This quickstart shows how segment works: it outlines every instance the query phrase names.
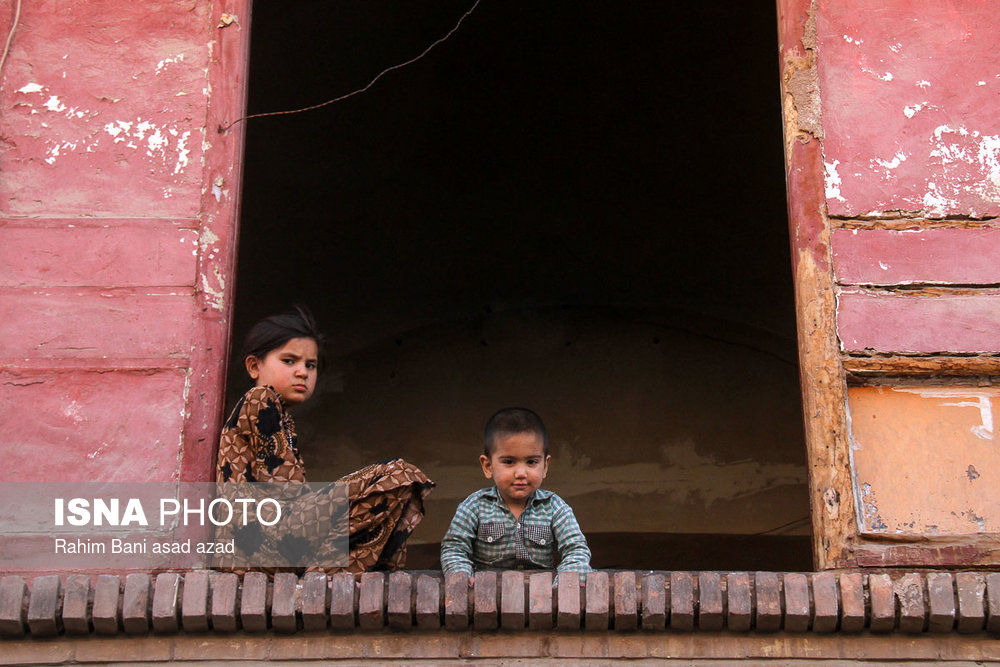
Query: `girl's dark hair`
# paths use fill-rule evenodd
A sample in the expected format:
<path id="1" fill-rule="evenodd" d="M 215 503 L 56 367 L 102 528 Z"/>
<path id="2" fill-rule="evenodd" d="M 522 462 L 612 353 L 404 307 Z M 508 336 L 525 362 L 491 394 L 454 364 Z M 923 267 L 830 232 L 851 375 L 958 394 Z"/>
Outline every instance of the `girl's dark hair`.
<path id="1" fill-rule="evenodd" d="M 311 338 L 316 341 L 321 360 L 326 337 L 319 330 L 311 313 L 305 306 L 295 305 L 284 313 L 267 317 L 254 324 L 244 338 L 242 353 L 243 359 L 251 355 L 262 360 L 269 352 L 280 347 L 293 338 Z"/>

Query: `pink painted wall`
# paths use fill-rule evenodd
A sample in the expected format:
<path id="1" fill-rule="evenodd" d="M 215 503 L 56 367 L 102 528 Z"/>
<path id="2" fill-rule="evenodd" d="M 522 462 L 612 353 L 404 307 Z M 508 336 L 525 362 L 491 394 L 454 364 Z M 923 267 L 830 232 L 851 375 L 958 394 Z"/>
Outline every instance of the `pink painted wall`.
<path id="1" fill-rule="evenodd" d="M 901 211 L 938 219 L 950 216 L 986 217 L 1000 215 L 1000 75 L 997 68 L 996 37 L 1000 22 L 1000 13 L 992 0 L 933 1 L 905 0 L 888 3 L 878 0 L 818 0 L 817 30 L 826 173 L 826 200 L 830 215 L 852 217 Z"/>
<path id="2" fill-rule="evenodd" d="M 837 304 L 835 324 L 842 357 L 892 357 L 897 372 L 872 380 L 876 386 L 849 387 L 850 454 L 858 531 L 863 535 L 928 537 L 947 547 L 969 547 L 969 539 L 995 539 L 997 506 L 994 488 L 980 483 L 995 467 L 993 422 L 997 397 L 990 378 L 962 378 L 962 360 L 989 361 L 1000 353 L 1000 239 L 995 221 L 1000 209 L 1000 63 L 996 53 L 1000 13 L 990 0 L 943 2 L 852 0 L 818 0 L 814 3 L 819 87 L 821 99 L 825 205 L 830 232 L 830 252 Z M 906 565 L 944 563 L 931 549 L 911 548 L 903 563 L 903 550 L 870 559 L 871 546 L 860 541 L 854 564 Z M 958 377 L 907 377 L 907 357 L 935 356 Z M 996 550 L 965 556 L 964 565 L 995 564 Z"/>
<path id="3" fill-rule="evenodd" d="M 218 426 L 230 321 L 242 139 L 240 127 L 221 135 L 216 128 L 243 113 L 250 2 L 172 1 L 23 2 L 0 84 L 0 405 L 0 448 L 6 463 L 0 479 L 209 480 Z M 7 36 L 15 14 L 14 0 L 0 1 L 0 33 Z M 223 10 L 239 20 L 221 28 Z"/>
<path id="4" fill-rule="evenodd" d="M 831 217 L 857 220 L 851 229 L 834 229 L 832 241 L 835 276 L 840 285 L 837 328 L 844 351 L 891 353 L 988 353 L 1000 351 L 1000 302 L 990 286 L 998 283 L 1000 236 L 985 218 L 1000 213 L 1000 83 L 994 46 L 1000 18 L 994 4 L 986 1 L 927 3 L 834 2 L 823 0 L 817 4 L 817 44 L 822 105 L 826 206 Z M 942 288 L 914 290 L 914 286 Z"/>

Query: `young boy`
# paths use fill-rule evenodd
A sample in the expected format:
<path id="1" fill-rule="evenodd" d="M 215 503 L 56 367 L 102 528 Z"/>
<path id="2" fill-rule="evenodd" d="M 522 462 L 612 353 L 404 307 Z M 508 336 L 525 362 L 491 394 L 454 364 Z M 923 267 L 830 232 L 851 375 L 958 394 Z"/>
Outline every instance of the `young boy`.
<path id="1" fill-rule="evenodd" d="M 532 411 L 521 408 L 506 408 L 493 415 L 487 423 L 484 435 L 484 454 L 479 457 L 483 473 L 495 486 L 472 493 L 459 506 L 441 545 L 441 565 L 444 573 L 461 572 L 472 575 L 474 568 L 502 568 L 506 569 L 551 568 L 555 565 L 555 551 L 559 551 L 558 571 L 589 572 L 591 553 L 572 510 L 559 496 L 540 487 L 546 475 L 550 459 L 546 429 L 541 419 Z"/>

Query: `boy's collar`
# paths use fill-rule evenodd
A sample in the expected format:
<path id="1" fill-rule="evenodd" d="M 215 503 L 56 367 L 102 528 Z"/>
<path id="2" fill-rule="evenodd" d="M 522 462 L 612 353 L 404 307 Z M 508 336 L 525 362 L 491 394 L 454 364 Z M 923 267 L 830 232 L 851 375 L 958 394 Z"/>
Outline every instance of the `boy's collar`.
<path id="1" fill-rule="evenodd" d="M 539 488 L 534 491 L 530 497 L 526 507 L 534 502 L 548 500 L 553 494 L 553 492 L 542 488 Z M 506 507 L 506 504 L 497 486 L 495 485 L 483 490 L 483 496 L 488 496 L 499 502 L 503 503 Z"/>

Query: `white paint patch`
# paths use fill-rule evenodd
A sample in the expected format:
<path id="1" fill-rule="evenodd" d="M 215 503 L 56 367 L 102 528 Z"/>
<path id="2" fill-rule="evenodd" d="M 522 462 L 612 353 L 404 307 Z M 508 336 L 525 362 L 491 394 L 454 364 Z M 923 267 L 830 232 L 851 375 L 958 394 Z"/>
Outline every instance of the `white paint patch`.
<path id="1" fill-rule="evenodd" d="M 908 118 L 912 118 L 915 114 L 923 109 L 927 108 L 929 104 L 928 102 L 923 102 L 911 106 L 907 106 L 903 108 L 904 115 Z"/>
<path id="2" fill-rule="evenodd" d="M 845 34 L 843 37 L 844 41 L 850 44 L 860 45 L 865 41 L 861 38 L 855 38 Z"/>
<path id="3" fill-rule="evenodd" d="M 925 89 L 931 86 L 930 82 L 926 80 L 921 80 L 916 83 L 917 86 L 922 88 Z"/>
<path id="4" fill-rule="evenodd" d="M 213 274 L 218 284 L 217 288 L 210 287 L 207 274 L 202 274 L 202 289 L 207 299 L 210 306 L 220 312 L 224 310 L 224 299 L 225 281 L 217 269 L 213 269 Z"/>
<path id="5" fill-rule="evenodd" d="M 988 440 L 994 440 L 994 424 L 991 399 L 996 395 L 993 393 L 960 387 L 927 389 L 918 387 L 909 388 L 905 387 L 895 387 L 895 391 L 907 393 L 913 393 L 925 398 L 962 399 L 967 398 L 973 400 L 943 403 L 944 406 L 963 407 L 969 407 L 979 409 L 981 424 L 971 427 L 970 431 L 978 438 Z"/>
<path id="6" fill-rule="evenodd" d="M 146 152 L 148 156 L 153 157 L 155 153 L 162 153 L 165 147 L 168 143 L 168 139 L 164 136 L 159 128 L 156 128 L 154 132 L 148 137 L 147 142 L 148 148 Z"/>
<path id="7" fill-rule="evenodd" d="M 946 170 L 949 166 L 957 163 L 972 166 L 983 175 L 980 179 L 966 179 L 954 183 L 953 190 L 956 195 L 961 191 L 972 193 L 990 202 L 1000 199 L 1000 135 L 983 135 L 975 130 L 969 130 L 966 126 L 954 127 L 942 125 L 934 129 L 930 142 L 932 147 L 928 156 L 938 158 L 942 167 Z"/>
<path id="8" fill-rule="evenodd" d="M 902 47 L 901 43 L 897 42 L 889 46 L 889 49 L 894 53 L 899 53 Z"/>
<path id="9" fill-rule="evenodd" d="M 190 149 L 187 148 L 187 142 L 190 135 L 190 131 L 186 131 L 178 138 L 176 146 L 177 159 L 173 173 L 178 174 L 180 173 L 188 166 Z"/>
<path id="10" fill-rule="evenodd" d="M 173 161 L 172 173 L 176 175 L 183 173 L 190 163 L 190 151 L 189 145 L 190 130 L 182 132 L 176 127 L 167 125 L 161 126 L 140 117 L 132 121 L 117 120 L 106 124 L 103 129 L 114 138 L 114 143 L 121 144 L 128 148 L 139 150 L 140 145 L 147 157 L 160 160 L 166 165 Z"/>
<path id="11" fill-rule="evenodd" d="M 40 84 L 31 82 L 27 84 L 16 91 L 23 94 L 27 94 L 39 92 L 43 92 L 44 88 Z"/>
<path id="12" fill-rule="evenodd" d="M 887 270 L 891 267 L 880 260 L 878 262 L 879 267 L 883 270 Z"/>
<path id="13" fill-rule="evenodd" d="M 162 70 L 168 65 L 184 61 L 184 55 L 185 54 L 181 53 L 176 56 L 162 60 L 157 64 L 155 74 L 159 75 Z"/>
<path id="14" fill-rule="evenodd" d="M 840 189 L 842 185 L 842 180 L 837 171 L 839 160 L 834 160 L 834 163 L 824 163 L 825 171 L 825 190 L 827 199 L 835 199 L 842 202 L 847 201 L 841 194 Z"/>
<path id="15" fill-rule="evenodd" d="M 977 86 L 984 86 L 986 85 L 986 81 L 978 81 L 977 84 Z"/>
<path id="16" fill-rule="evenodd" d="M 212 195 L 216 198 L 217 202 L 220 202 L 225 193 L 223 189 L 224 181 L 221 177 L 214 179 L 212 186 Z"/>
<path id="17" fill-rule="evenodd" d="M 60 112 L 65 111 L 66 107 L 60 100 L 58 97 L 59 96 L 51 95 L 44 105 L 49 111 L 56 112 Z"/>
<path id="18" fill-rule="evenodd" d="M 890 162 L 882 159 L 876 158 L 871 161 L 873 163 L 878 165 L 887 170 L 892 170 L 897 168 L 903 162 L 907 159 L 907 155 L 901 151 L 898 151 Z"/>
<path id="19" fill-rule="evenodd" d="M 926 214 L 932 217 L 937 216 L 945 216 L 954 207 L 958 207 L 958 201 L 941 193 L 935 181 L 929 181 L 927 185 L 928 189 L 921 200 Z"/>

